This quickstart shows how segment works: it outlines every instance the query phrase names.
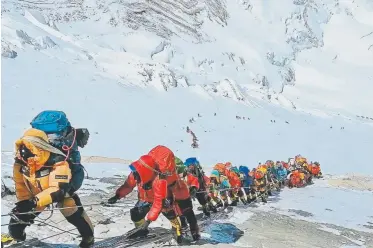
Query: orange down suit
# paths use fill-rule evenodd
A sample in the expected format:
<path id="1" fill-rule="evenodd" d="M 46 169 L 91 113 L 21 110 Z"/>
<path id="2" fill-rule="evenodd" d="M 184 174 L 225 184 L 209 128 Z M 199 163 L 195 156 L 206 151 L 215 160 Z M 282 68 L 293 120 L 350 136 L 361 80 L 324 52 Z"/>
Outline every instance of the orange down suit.
<path id="1" fill-rule="evenodd" d="M 167 147 L 159 145 L 154 148 L 146 155 L 141 156 L 140 159 L 134 162 L 130 166 L 131 170 L 136 172 L 136 179 L 134 174 L 129 176 L 124 185 L 116 192 L 121 196 L 128 194 L 137 185 L 139 189 L 139 198 L 144 201 L 153 203 L 147 215 L 148 220 L 153 221 L 157 219 L 163 208 L 164 210 L 164 215 L 166 212 L 170 213 L 173 207 L 179 215 L 182 215 L 186 217 L 189 223 L 192 234 L 193 235 L 200 233 L 195 215 L 193 211 L 193 207 L 188 187 L 186 182 L 179 178 L 176 170 L 175 157 L 172 151 Z M 180 226 L 177 220 L 173 218 L 176 216 L 166 216 L 177 229 L 180 230 Z M 167 199 L 169 203 L 176 202 L 172 207 L 170 204 L 165 204 Z M 135 222 L 137 222 L 138 217 L 137 215 Z M 153 195 L 149 192 L 152 191 Z"/>
<path id="2" fill-rule="evenodd" d="M 239 177 L 235 172 L 228 170 L 227 170 L 225 174 L 228 178 L 230 184 L 232 188 L 237 188 L 241 187 L 241 181 Z"/>
<path id="3" fill-rule="evenodd" d="M 308 170 L 311 174 L 315 176 L 319 175 L 320 171 L 321 171 L 320 166 L 310 164 L 309 166 L 308 164 Z"/>
<path id="4" fill-rule="evenodd" d="M 176 170 L 175 157 L 172 151 L 168 148 L 164 146 L 158 145 L 147 154 L 152 157 L 157 165 L 157 169 L 162 173 L 159 177 L 167 181 L 167 188 L 169 189 L 168 196 L 173 196 L 175 200 L 184 200 L 190 198 L 189 190 L 186 182 L 179 178 Z"/>
<path id="5" fill-rule="evenodd" d="M 190 173 L 188 173 L 186 177 L 186 181 L 189 188 L 194 186 L 195 188 L 196 186 L 197 190 L 201 189 L 201 186 L 198 177 Z M 206 176 L 204 176 L 203 179 L 205 183 L 206 186 L 210 184 L 210 178 Z"/>
<path id="6" fill-rule="evenodd" d="M 175 156 L 173 152 L 168 148 L 162 145 L 158 145 L 147 154 L 152 157 L 156 165 L 157 169 L 160 173 L 159 178 L 167 180 L 168 198 L 172 197 L 176 203 L 176 208 L 177 212 L 185 218 L 181 218 L 182 223 L 186 219 L 189 224 L 190 229 L 192 236 L 199 235 L 199 229 L 196 217 L 194 213 L 193 208 L 192 202 L 187 183 L 183 180 L 179 178 L 176 169 Z"/>
<path id="7" fill-rule="evenodd" d="M 144 188 L 144 184 L 140 183 L 137 183 L 132 172 L 127 178 L 125 182 L 121 187 L 117 189 L 116 193 L 121 199 L 130 193 L 131 193 L 136 186 L 138 187 L 138 199 L 142 201 L 152 203 L 152 207 L 148 213 L 148 219 L 152 221 L 156 220 L 162 211 L 163 205 L 163 200 L 165 200 L 167 196 L 167 184 L 166 180 L 155 178 L 151 184 L 151 188 L 147 190 Z"/>

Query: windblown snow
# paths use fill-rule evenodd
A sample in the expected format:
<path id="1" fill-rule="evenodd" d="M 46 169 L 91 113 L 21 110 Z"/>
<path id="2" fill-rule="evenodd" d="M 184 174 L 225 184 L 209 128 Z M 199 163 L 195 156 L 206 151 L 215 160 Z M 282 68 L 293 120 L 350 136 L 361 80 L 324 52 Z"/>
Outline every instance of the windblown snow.
<path id="1" fill-rule="evenodd" d="M 197 156 L 208 174 L 215 163 L 231 161 L 234 165 L 246 165 L 251 168 L 268 159 L 283 161 L 300 153 L 313 161 L 320 161 L 325 178 L 306 188 L 284 190 L 267 204 L 248 208 L 238 207 L 231 214 L 230 221 L 246 233 L 233 246 L 242 247 L 373 247 L 372 187 L 373 169 L 369 162 L 373 146 L 373 2 L 369 0 L 344 1 L 340 0 L 285 0 L 281 1 L 237 0 L 194 0 L 48 1 L 11 1 L 2 1 L 2 171 L 2 177 L 7 186 L 12 187 L 12 161 L 14 142 L 27 129 L 32 118 L 44 109 L 59 109 L 65 112 L 74 126 L 89 128 L 91 135 L 89 143 L 82 151 L 89 176 L 79 193 L 83 196 L 83 204 L 97 203 L 110 197 L 128 172 L 128 163 L 159 144 L 167 145 L 181 158 Z M 118 235 L 132 228 L 128 211 L 135 201 L 131 198 L 114 207 L 106 208 L 95 206 L 88 211 L 94 222 L 97 237 L 102 238 Z M 47 226 L 27 228 L 30 236 L 46 236 L 59 231 Z M 53 243 L 77 244 L 73 234 L 65 233 L 47 241 Z M 2 199 L 2 214 L 7 213 L 16 199 L 13 195 Z M 51 219 L 59 228 L 66 228 L 67 222 L 56 212 Z M 198 138 L 199 149 L 192 149 L 192 136 L 186 132 L 188 126 Z M 155 225 L 169 225 L 164 219 Z"/>

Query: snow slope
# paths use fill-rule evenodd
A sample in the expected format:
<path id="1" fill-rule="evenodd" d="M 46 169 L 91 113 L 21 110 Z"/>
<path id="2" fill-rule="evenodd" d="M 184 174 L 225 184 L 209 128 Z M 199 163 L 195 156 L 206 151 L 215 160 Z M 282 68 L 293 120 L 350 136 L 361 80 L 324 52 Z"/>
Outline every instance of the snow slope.
<path id="1" fill-rule="evenodd" d="M 267 159 L 284 160 L 299 153 L 314 161 L 318 159 L 327 178 L 342 177 L 349 173 L 359 173 L 373 178 L 373 169 L 368 163 L 373 145 L 373 106 L 371 98 L 373 74 L 373 19 L 373 5 L 369 0 L 352 2 L 328 0 L 268 1 L 245 0 L 223 1 L 218 0 L 192 1 L 78 1 L 53 2 L 47 1 L 2 1 L 2 176 L 10 187 L 11 159 L 14 142 L 29 125 L 30 120 L 43 109 L 60 109 L 66 112 L 75 127 L 88 127 L 91 133 L 89 144 L 82 152 L 84 156 L 100 156 L 133 160 L 160 143 L 172 148 L 179 157 L 197 156 L 208 172 L 215 163 L 230 161 L 237 165 L 243 164 L 253 167 Z M 372 245 L 371 206 L 373 199 L 371 192 L 339 188 L 325 180 L 305 189 L 285 190 L 268 205 L 234 212 L 232 220 L 241 219 L 243 213 L 250 213 L 244 222 L 234 222 L 241 229 L 250 228 L 259 232 L 252 224 L 264 225 L 274 217 L 280 225 L 311 228 L 317 244 L 304 234 L 304 244 L 292 243 L 297 247 L 328 247 L 328 239 L 335 240 L 334 248 L 343 244 Z M 111 178 L 128 173 L 126 164 L 102 163 L 86 163 L 89 176 L 81 192 L 85 204 L 108 198 L 115 188 L 100 177 Z M 95 222 L 99 237 L 115 236 L 131 228 L 127 211 L 133 202 L 110 210 L 97 206 L 89 212 Z M 275 230 L 269 230 L 262 238 L 247 233 L 234 245 L 241 246 L 265 244 Z M 199 149 L 191 148 L 192 138 L 186 131 L 187 126 L 198 136 Z M 9 195 L 2 203 L 2 213 L 7 213 L 15 199 Z M 74 243 L 73 236 L 65 234 L 50 241 Z M 113 217 L 114 223 L 107 225 L 96 224 L 106 216 Z M 286 248 L 286 242 L 298 242 L 289 237 L 275 240 Z M 56 222 L 63 220 L 57 212 L 52 220 Z M 310 213 L 300 217 L 298 209 Z M 31 236 L 38 231 L 37 227 L 31 227 Z M 161 220 L 158 224 L 168 226 L 167 222 Z M 357 233 L 353 238 L 345 233 Z"/>

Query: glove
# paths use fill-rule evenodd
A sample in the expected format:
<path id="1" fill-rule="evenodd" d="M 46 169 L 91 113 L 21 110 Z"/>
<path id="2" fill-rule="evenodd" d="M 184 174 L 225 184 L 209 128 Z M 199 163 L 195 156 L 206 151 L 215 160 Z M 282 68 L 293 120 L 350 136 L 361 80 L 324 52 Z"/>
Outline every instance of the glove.
<path id="1" fill-rule="evenodd" d="M 119 200 L 120 199 L 118 195 L 116 193 L 116 195 L 108 199 L 108 203 L 111 204 L 113 204 L 117 202 L 117 200 Z"/>
<path id="2" fill-rule="evenodd" d="M 34 209 L 37 205 L 37 202 L 35 198 L 32 199 L 20 201 L 14 204 L 17 206 L 11 210 L 13 211 L 11 212 L 16 213 L 24 213 L 29 212 Z"/>
<path id="3" fill-rule="evenodd" d="M 195 199 L 196 198 L 197 188 L 194 186 L 193 185 L 190 189 L 190 194 L 192 199 Z"/>
<path id="4" fill-rule="evenodd" d="M 151 221 L 147 219 L 146 219 L 144 223 L 140 226 L 140 228 L 146 230 L 144 229 L 148 229 L 149 224 L 150 226 Z"/>

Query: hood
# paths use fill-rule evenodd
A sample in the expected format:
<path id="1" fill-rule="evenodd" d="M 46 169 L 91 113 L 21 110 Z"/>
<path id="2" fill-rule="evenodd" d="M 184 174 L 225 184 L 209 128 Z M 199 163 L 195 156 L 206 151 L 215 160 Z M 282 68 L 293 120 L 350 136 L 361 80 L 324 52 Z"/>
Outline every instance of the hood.
<path id="1" fill-rule="evenodd" d="M 154 179 L 157 174 L 155 161 L 154 161 L 152 157 L 148 155 L 143 155 L 145 156 L 142 156 L 136 161 L 131 164 L 139 175 L 141 180 L 141 183 L 145 184 Z"/>

